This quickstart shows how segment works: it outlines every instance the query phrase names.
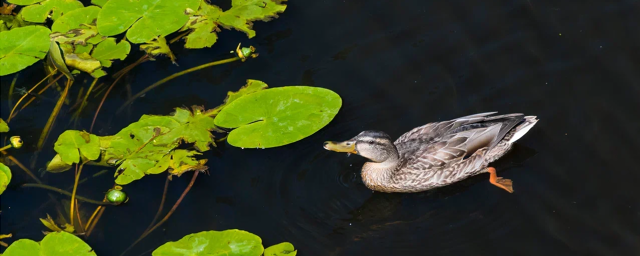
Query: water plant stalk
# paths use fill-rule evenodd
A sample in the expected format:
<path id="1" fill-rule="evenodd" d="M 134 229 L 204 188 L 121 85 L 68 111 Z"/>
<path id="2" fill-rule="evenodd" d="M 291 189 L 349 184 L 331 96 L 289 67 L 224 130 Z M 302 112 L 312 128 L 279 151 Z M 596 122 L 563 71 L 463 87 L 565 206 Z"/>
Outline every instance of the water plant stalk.
<path id="1" fill-rule="evenodd" d="M 193 185 L 199 173 L 199 171 L 194 171 L 194 173 L 190 182 L 183 192 L 179 198 L 168 213 L 167 213 L 163 219 L 156 224 L 150 229 L 145 232 L 132 244 L 123 252 L 122 252 L 120 256 L 123 256 L 139 242 L 152 232 L 161 225 L 169 219 L 169 218 L 177 208 L 186 195 L 189 191 Z"/>
<path id="2" fill-rule="evenodd" d="M 7 120 L 7 123 L 9 123 L 13 116 L 13 114 L 15 110 L 22 100 L 34 90 L 39 85 L 45 81 L 52 75 L 55 73 L 51 73 L 48 75 L 35 85 L 20 98 L 16 104 L 17 105 L 14 105 L 11 111 Z M 12 87 L 13 89 L 13 84 L 15 84 L 15 79 L 14 77 L 14 82 L 12 83 Z M 12 94 L 12 93 L 10 91 L 9 96 L 10 99 Z"/>
<path id="3" fill-rule="evenodd" d="M 236 61 L 242 59 L 239 57 L 234 57 L 225 59 L 208 63 L 201 65 L 179 72 L 173 74 L 149 86 L 143 90 L 127 100 L 115 113 L 120 113 L 124 108 L 130 104 L 136 99 L 145 94 L 151 90 L 159 86 L 168 81 L 185 74 L 209 67 L 228 63 Z"/>
<path id="4" fill-rule="evenodd" d="M 74 216 L 73 218 L 74 210 L 74 205 L 78 185 L 79 179 L 81 175 L 82 168 L 84 164 L 84 161 L 80 166 L 78 169 L 78 164 L 76 164 L 75 182 L 74 183 L 73 191 L 71 195 L 70 214 L 70 223 L 73 227 L 73 222 Z"/>
<path id="5" fill-rule="evenodd" d="M 52 186 L 42 184 L 32 183 L 27 183 L 20 186 L 23 187 L 31 187 L 40 188 L 60 193 L 68 196 L 72 196 L 72 193 Z M 100 201 L 89 199 L 81 196 L 75 195 L 75 199 L 85 202 L 98 205 L 114 205 L 113 203 Z"/>
<path id="6" fill-rule="evenodd" d="M 54 79 L 36 94 L 40 95 L 41 94 L 49 88 L 54 84 L 56 84 L 57 80 L 59 80 L 63 76 L 62 74 Z M 16 116 L 18 112 L 22 111 L 24 109 L 32 102 L 37 98 L 35 97 L 33 97 L 18 110 L 13 116 L 14 117 Z"/>
<path id="7" fill-rule="evenodd" d="M 50 117 L 44 128 L 38 141 L 37 148 L 39 150 L 41 149 L 49 134 L 51 129 L 66 98 L 73 81 L 72 79 L 68 79 L 65 88 L 58 101 Z"/>

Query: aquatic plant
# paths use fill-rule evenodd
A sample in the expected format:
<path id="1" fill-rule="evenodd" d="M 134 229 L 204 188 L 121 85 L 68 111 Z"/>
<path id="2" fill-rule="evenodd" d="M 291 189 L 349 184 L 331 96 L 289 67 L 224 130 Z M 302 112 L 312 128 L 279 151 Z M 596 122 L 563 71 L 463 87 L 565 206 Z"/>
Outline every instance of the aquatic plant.
<path id="1" fill-rule="evenodd" d="M 264 256 L 295 256 L 297 252 L 290 243 L 287 242 L 275 245 L 265 249 L 264 248 L 260 237 L 251 233 L 242 230 L 232 229 L 234 230 L 216 231 L 205 231 L 188 235 L 175 242 L 168 242 L 153 251 L 152 256 L 183 256 L 216 255 L 239 256 L 259 256 L 264 254 Z"/>
<path id="2" fill-rule="evenodd" d="M 59 232 L 51 232 L 44 237 L 42 241 L 38 242 L 28 239 L 21 239 L 14 242 L 6 249 L 3 255 L 6 256 L 20 256 L 53 255 L 63 255 L 86 256 L 95 256 L 97 255 L 90 246 L 81 239 L 70 233 L 58 231 Z"/>
<path id="3" fill-rule="evenodd" d="M 5 191 L 12 178 L 12 174 L 10 168 L 6 165 L 0 161 L 0 195 Z M 18 148 L 22 147 L 23 142 L 19 136 L 12 136 L 9 140 L 10 144 L 6 146 L 0 148 L 0 152 L 5 152 L 3 151 L 11 148 Z M 10 129 L 7 123 L 0 117 L 0 133 L 7 133 Z"/>

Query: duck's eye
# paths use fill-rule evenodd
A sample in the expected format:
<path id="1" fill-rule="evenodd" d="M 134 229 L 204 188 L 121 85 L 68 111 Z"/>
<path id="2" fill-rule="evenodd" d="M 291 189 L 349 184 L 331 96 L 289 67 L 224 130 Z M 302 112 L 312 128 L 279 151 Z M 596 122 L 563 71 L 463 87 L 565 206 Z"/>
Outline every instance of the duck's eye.
<path id="1" fill-rule="evenodd" d="M 347 147 L 348 146 L 350 146 L 354 143 L 350 142 L 346 142 Z"/>

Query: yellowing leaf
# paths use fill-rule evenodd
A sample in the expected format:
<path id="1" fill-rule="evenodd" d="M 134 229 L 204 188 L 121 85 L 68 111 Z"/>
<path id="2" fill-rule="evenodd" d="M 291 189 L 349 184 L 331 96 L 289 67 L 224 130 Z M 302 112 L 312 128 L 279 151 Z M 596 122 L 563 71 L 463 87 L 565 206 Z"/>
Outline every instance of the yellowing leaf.
<path id="1" fill-rule="evenodd" d="M 171 61 L 175 63 L 175 59 L 176 59 L 169 47 L 164 37 L 159 37 L 140 45 L 140 49 L 145 51 L 148 54 L 152 56 L 166 55 L 166 56 L 170 57 Z"/>
<path id="2" fill-rule="evenodd" d="M 210 5 L 205 1 L 201 0 L 199 9 L 189 18 L 189 22 L 181 29 L 184 30 L 191 29 L 192 31 L 186 38 L 185 48 L 198 48 L 211 47 L 217 40 L 217 36 L 215 33 L 219 30 L 219 26 L 229 29 L 232 28 L 246 33 L 249 38 L 255 37 L 255 32 L 252 28 L 252 21 L 267 21 L 278 16 L 276 15 L 285 11 L 286 5 L 282 4 L 280 0 L 232 0 L 232 8 L 226 11 L 222 11 L 218 6 Z"/>

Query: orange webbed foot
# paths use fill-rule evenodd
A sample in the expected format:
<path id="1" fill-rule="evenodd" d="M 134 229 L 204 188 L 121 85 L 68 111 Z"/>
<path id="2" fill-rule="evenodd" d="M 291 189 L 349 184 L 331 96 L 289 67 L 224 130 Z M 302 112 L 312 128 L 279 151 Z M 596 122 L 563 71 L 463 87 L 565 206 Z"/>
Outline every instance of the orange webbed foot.
<path id="1" fill-rule="evenodd" d="M 510 193 L 514 192 L 512 185 L 513 184 L 511 180 L 509 179 L 505 179 L 501 177 L 497 177 L 496 170 L 495 168 L 491 167 L 487 167 L 487 172 L 491 173 L 490 174 L 490 183 L 496 186 L 505 190 Z"/>

